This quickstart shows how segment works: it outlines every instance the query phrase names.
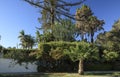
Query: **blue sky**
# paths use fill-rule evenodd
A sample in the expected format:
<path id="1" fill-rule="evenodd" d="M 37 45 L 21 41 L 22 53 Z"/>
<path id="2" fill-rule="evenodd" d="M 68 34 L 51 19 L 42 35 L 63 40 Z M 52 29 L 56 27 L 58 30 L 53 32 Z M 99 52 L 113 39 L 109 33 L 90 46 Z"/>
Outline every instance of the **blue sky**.
<path id="1" fill-rule="evenodd" d="M 8 47 L 10 46 L 12 47 L 17 45 L 18 42 L 19 44 L 19 38 L 18 40 L 19 33 L 22 29 L 26 31 L 25 32 L 26 34 L 30 34 L 34 36 L 35 36 L 35 34 L 36 28 L 34 27 L 40 26 L 39 22 L 37 21 L 37 17 L 38 18 L 40 14 L 38 13 L 38 9 L 37 9 L 21 0 L 1 0 L 0 5 L 0 33 L 1 37 L 0 44 L 4 46 L 4 47 Z"/>
<path id="2" fill-rule="evenodd" d="M 0 34 L 2 37 L 0 41 L 0 44 L 4 46 L 5 47 L 14 47 L 14 46 L 16 47 L 19 42 L 18 35 L 19 37 L 19 32 L 24 29 L 26 34 L 30 34 L 34 36 L 35 36 L 35 34 L 36 28 L 34 27 L 39 27 L 40 25 L 37 19 L 40 16 L 39 11 L 38 9 L 30 5 L 22 0 L 0 0 L 1 1 L 0 4 Z M 91 8 L 95 16 L 96 16 L 100 19 L 101 19 L 105 20 L 105 24 L 104 27 L 106 31 L 109 31 L 111 28 L 114 22 L 120 18 L 120 9 L 119 11 L 120 4 L 120 0 L 88 0 L 84 3 L 86 4 Z M 75 9 L 73 9 L 72 11 L 74 14 L 75 10 Z"/>

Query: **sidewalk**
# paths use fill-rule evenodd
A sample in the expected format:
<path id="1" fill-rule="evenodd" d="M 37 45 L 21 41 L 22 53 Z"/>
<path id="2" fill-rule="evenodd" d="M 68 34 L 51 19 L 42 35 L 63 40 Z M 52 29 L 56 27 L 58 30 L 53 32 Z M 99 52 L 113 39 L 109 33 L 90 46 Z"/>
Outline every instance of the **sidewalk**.
<path id="1" fill-rule="evenodd" d="M 0 73 L 1 74 L 49 74 L 51 73 L 41 72 L 2 72 L 4 73 Z M 104 73 L 102 74 L 107 73 L 120 73 L 120 71 L 84 71 L 84 72 L 89 74 L 90 73 L 97 73 L 95 74 L 101 73 L 99 74 Z M 58 72 L 54 72 L 55 73 L 60 73 Z M 67 73 L 66 71 L 65 73 Z M 52 72 L 52 73 L 53 73 L 53 72 Z"/>
<path id="2" fill-rule="evenodd" d="M 120 73 L 120 71 L 85 71 L 85 73 Z"/>

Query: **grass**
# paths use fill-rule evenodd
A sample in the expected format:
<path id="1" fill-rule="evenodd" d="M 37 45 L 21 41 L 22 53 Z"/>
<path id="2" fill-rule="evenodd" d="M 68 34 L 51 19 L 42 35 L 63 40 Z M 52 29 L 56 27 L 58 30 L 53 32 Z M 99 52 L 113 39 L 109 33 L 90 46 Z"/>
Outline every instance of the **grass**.
<path id="1" fill-rule="evenodd" d="M 120 77 L 120 72 L 116 72 L 112 73 L 85 73 L 85 75 L 81 75 L 81 76 L 76 73 L 44 73 L 30 74 L 0 74 L 0 77 Z"/>

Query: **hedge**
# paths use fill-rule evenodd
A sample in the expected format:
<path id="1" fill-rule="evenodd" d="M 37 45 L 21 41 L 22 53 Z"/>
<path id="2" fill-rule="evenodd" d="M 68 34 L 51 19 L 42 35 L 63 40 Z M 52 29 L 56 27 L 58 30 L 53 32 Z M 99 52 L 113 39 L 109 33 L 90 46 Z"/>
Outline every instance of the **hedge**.
<path id="1" fill-rule="evenodd" d="M 38 50 L 34 49 L 33 51 L 33 49 L 29 50 L 31 49 L 4 49 L 3 52 L 4 53 L 3 58 L 7 58 L 16 60 L 18 63 L 27 62 L 32 62 L 36 61 L 36 59 L 35 55 L 30 55 Z"/>
<path id="2" fill-rule="evenodd" d="M 70 43 L 72 42 L 65 42 L 62 41 L 58 42 L 52 42 L 44 43 L 40 43 L 38 46 L 39 52 L 37 52 L 37 56 L 38 58 L 41 57 L 41 56 L 46 54 L 47 56 L 51 56 L 52 58 L 57 59 L 64 57 L 65 57 L 64 52 L 65 49 L 69 49 L 70 46 L 75 46 L 76 44 L 76 42 Z"/>
<path id="3" fill-rule="evenodd" d="M 78 68 L 78 62 L 73 62 L 68 58 L 70 57 L 67 57 L 64 53 L 64 49 L 69 49 L 70 46 L 76 46 L 76 44 L 80 43 L 78 42 L 65 42 L 61 41 L 59 42 L 55 42 L 39 43 L 38 49 L 39 47 L 39 52 L 37 52 L 38 59 L 39 58 L 40 58 L 39 62 L 46 62 L 46 66 L 44 66 L 45 64 L 44 65 L 40 64 L 39 63 L 39 67 L 38 69 L 40 72 L 45 71 L 45 72 L 52 71 L 56 72 L 57 71 L 61 72 L 64 71 L 68 72 L 72 71 L 73 72 L 77 72 Z M 111 64 L 111 61 L 110 64 L 106 63 L 102 62 L 104 63 L 98 62 L 100 61 L 96 61 L 90 64 L 85 63 L 85 67 L 84 70 L 89 71 L 101 71 L 105 70 L 103 71 L 107 70 L 105 71 L 110 70 L 120 70 L 120 69 L 115 69 L 118 67 L 112 67 L 115 66 Z M 60 57 L 55 57 L 58 53 L 59 54 L 58 56 Z M 57 63 L 60 61 L 62 63 Z M 52 54 L 54 55 L 51 55 Z M 70 63 L 67 63 L 68 62 Z"/>
<path id="4" fill-rule="evenodd" d="M 37 61 L 38 68 L 38 72 L 77 72 L 78 68 L 78 62 L 72 62 L 69 57 L 64 54 L 64 49 L 69 49 L 70 46 L 75 46 L 77 45 L 75 44 L 79 42 L 65 42 L 61 41 L 59 42 L 51 42 L 43 43 L 39 43 L 38 48 L 38 49 L 31 50 L 25 49 L 4 49 L 4 58 L 10 58 L 14 59 L 18 61 L 18 63 L 27 62 L 32 62 Z M 120 66 L 120 64 L 117 63 L 120 63 L 120 61 L 118 61 L 115 63 L 99 63 L 99 60 L 98 63 L 94 63 L 98 61 L 92 61 L 94 62 L 90 64 L 89 61 L 85 63 L 84 70 L 89 71 L 93 71 L 110 70 L 120 70 L 120 67 L 117 66 Z"/>

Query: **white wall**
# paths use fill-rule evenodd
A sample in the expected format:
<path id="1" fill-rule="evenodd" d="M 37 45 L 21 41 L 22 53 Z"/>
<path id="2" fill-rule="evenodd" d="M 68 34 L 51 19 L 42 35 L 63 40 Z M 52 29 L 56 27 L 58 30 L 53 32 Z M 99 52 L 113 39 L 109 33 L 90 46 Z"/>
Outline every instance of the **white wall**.
<path id="1" fill-rule="evenodd" d="M 16 63 L 14 61 L 10 59 L 6 59 L 0 58 L 0 73 L 6 73 L 15 72 L 13 73 L 18 72 L 37 72 L 37 65 L 29 63 L 28 65 L 28 69 L 25 68 L 25 64 L 26 65 L 24 62 L 22 66 L 18 64 L 14 64 Z"/>

